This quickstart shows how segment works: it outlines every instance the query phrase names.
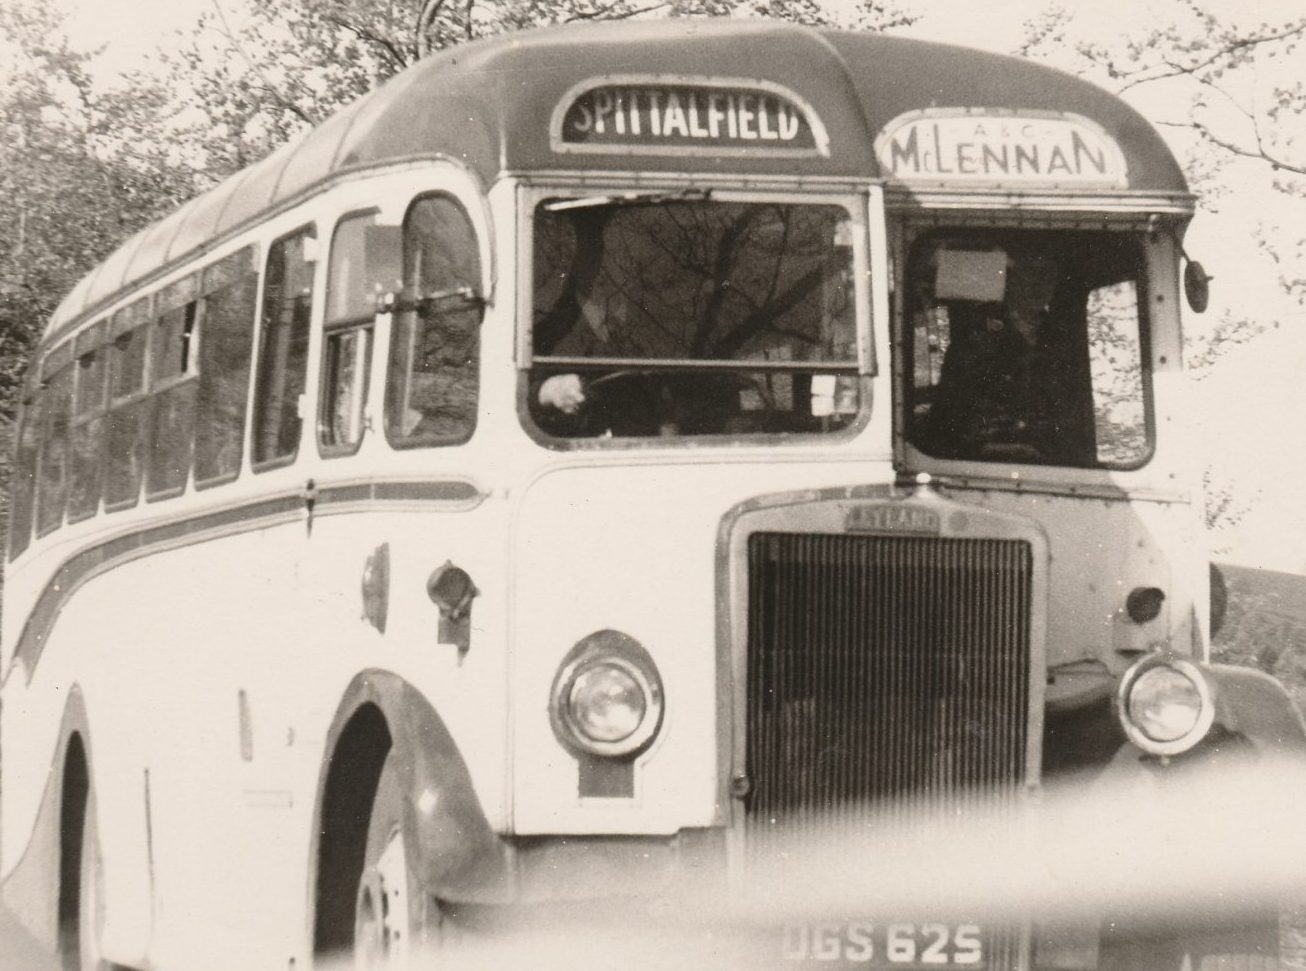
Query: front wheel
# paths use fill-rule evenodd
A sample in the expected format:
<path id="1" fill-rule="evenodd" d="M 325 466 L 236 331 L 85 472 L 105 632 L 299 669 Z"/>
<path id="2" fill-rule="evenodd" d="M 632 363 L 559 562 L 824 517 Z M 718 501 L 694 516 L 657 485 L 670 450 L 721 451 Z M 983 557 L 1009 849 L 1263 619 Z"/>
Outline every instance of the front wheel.
<path id="1" fill-rule="evenodd" d="M 354 937 L 355 968 L 359 971 L 405 966 L 410 953 L 437 944 L 440 924 L 438 906 L 422 892 L 416 870 L 417 849 L 406 824 L 406 799 L 393 752 L 384 763 L 372 805 L 364 861 L 356 897 Z"/>

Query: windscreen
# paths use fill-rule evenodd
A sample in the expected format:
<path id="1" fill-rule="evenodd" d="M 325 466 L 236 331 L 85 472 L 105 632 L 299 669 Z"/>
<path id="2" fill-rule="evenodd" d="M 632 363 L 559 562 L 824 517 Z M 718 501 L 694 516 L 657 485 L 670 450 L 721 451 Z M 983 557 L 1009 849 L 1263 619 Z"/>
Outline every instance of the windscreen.
<path id="1" fill-rule="evenodd" d="M 529 418 L 545 435 L 566 438 L 824 433 L 850 426 L 860 411 L 852 224 L 847 210 L 836 205 L 698 200 L 590 199 L 548 199 L 534 211 L 532 365 L 526 381 Z"/>
<path id="2" fill-rule="evenodd" d="M 908 354 L 907 434 L 910 444 L 930 456 L 949 459 L 1087 467 L 1137 467 L 1151 455 L 1142 249 L 1136 237 L 1122 231 L 993 230 L 933 231 L 917 238 L 911 247 L 906 280 Z"/>

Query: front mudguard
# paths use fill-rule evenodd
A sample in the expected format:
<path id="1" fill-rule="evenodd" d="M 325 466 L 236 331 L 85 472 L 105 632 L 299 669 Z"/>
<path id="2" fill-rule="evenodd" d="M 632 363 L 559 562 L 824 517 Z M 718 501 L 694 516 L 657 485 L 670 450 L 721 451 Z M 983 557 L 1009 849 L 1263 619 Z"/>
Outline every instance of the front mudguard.
<path id="1" fill-rule="evenodd" d="M 1261 756 L 1291 758 L 1306 756 L 1306 726 L 1299 711 L 1281 683 L 1269 675 L 1255 669 L 1217 664 L 1202 668 L 1211 681 L 1216 709 L 1212 731 L 1195 749 L 1218 744 L 1219 736 L 1237 739 Z"/>
<path id="2" fill-rule="evenodd" d="M 405 840 L 415 847 L 414 860 L 421 889 L 438 901 L 477 904 L 507 903 L 512 889 L 510 849 L 491 828 L 475 791 L 467 765 L 442 719 L 420 691 L 398 676 L 386 671 L 371 670 L 358 674 L 345 693 L 332 724 L 326 751 L 334 759 L 340 737 L 357 713 L 371 704 L 384 718 L 404 794 L 403 820 Z M 329 762 L 323 765 L 317 813 L 320 820 Z"/>

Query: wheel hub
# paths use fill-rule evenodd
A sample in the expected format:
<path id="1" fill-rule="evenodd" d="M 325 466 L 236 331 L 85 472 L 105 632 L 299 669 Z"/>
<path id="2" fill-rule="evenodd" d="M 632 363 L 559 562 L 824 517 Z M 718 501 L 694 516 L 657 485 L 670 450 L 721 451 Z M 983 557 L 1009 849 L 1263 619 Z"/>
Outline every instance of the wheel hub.
<path id="1" fill-rule="evenodd" d="M 355 967 L 360 971 L 381 968 L 401 967 L 406 965 L 411 934 L 407 863 L 402 833 L 396 831 L 390 838 L 375 864 L 364 873 L 360 883 L 356 911 L 355 936 Z"/>

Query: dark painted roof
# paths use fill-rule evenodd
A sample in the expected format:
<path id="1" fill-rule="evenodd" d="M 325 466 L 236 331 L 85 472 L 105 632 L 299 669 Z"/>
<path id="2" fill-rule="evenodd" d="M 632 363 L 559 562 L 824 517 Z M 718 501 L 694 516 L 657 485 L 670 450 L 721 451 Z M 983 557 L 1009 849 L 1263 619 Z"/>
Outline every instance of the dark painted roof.
<path id="1" fill-rule="evenodd" d="M 681 158 L 640 155 L 639 168 L 646 170 L 819 175 L 870 180 L 880 176 L 873 149 L 876 132 L 901 113 L 936 106 L 1072 112 L 1095 121 L 1124 148 L 1130 190 L 1154 193 L 1186 193 L 1182 173 L 1160 138 L 1140 115 L 1109 94 L 1064 73 L 1021 60 L 944 45 L 876 35 L 811 30 L 775 21 L 683 20 L 578 25 L 505 35 L 438 53 L 422 61 L 309 132 L 134 237 L 80 283 L 59 307 L 46 334 L 51 336 L 157 268 L 188 257 L 335 175 L 406 159 L 442 155 L 459 159 L 488 184 L 505 171 L 629 167 L 629 156 L 561 155 L 552 150 L 548 129 L 555 106 L 579 82 L 608 75 L 688 75 L 761 80 L 787 88 L 816 109 L 830 135 L 829 157 L 793 160 L 731 156 Z"/>

